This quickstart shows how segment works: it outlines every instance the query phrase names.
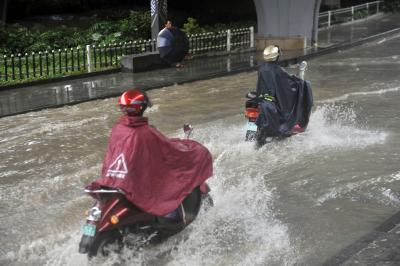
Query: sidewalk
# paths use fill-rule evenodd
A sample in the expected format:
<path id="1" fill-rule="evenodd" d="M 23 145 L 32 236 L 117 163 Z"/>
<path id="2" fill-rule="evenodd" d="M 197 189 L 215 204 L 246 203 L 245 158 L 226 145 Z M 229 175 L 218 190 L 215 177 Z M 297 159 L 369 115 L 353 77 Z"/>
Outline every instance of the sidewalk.
<path id="1" fill-rule="evenodd" d="M 115 73 L 59 82 L 5 90 L 0 90 L 0 117 L 18 114 L 42 109 L 74 104 L 91 100 L 118 96 L 123 91 L 129 88 L 138 87 L 146 89 L 154 89 L 169 86 L 175 84 L 235 74 L 241 72 L 255 70 L 261 56 L 261 52 L 248 52 L 223 56 L 206 56 L 187 61 L 182 69 L 169 68 L 137 73 Z M 400 14 L 392 15 L 378 15 L 374 18 L 345 25 L 337 26 L 319 31 L 319 47 L 305 50 L 293 51 L 284 51 L 281 60 L 282 65 L 294 64 L 302 60 L 358 45 L 371 40 L 384 37 L 386 32 L 390 31 L 387 35 L 400 31 Z"/>
<path id="2" fill-rule="evenodd" d="M 398 212 L 373 231 L 359 239 L 359 240 L 345 248 L 335 256 L 322 265 L 327 266 L 341 265 L 350 266 L 354 265 L 371 266 L 379 265 L 392 266 L 396 266 L 400 265 L 400 212 Z"/>

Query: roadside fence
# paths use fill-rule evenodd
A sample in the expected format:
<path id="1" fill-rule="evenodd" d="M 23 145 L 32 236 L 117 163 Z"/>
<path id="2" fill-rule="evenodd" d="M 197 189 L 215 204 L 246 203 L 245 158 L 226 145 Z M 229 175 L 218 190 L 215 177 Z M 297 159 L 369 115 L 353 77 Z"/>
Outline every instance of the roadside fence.
<path id="1" fill-rule="evenodd" d="M 319 28 L 328 28 L 336 24 L 340 24 L 360 19 L 379 13 L 382 9 L 385 1 L 373 1 L 375 2 L 370 2 L 346 8 L 322 12 L 319 15 Z"/>
<path id="2" fill-rule="evenodd" d="M 35 52 L 20 54 L 0 55 L 0 82 L 14 82 L 30 80 L 45 79 L 75 74 L 102 71 L 120 67 L 120 58 L 125 55 L 134 54 L 138 54 L 156 51 L 156 40 L 153 39 L 103 45 L 97 44 L 47 51 Z M 229 52 L 254 48 L 254 27 L 189 35 L 189 52 L 192 54 L 197 54 L 222 51 Z M 376 1 L 347 8 L 323 12 L 319 14 L 319 28 L 328 28 L 333 25 L 347 22 L 367 17 L 379 13 L 382 9 L 384 1 Z"/>
<path id="3" fill-rule="evenodd" d="M 156 51 L 156 39 L 101 45 L 90 45 L 47 51 L 35 52 L 22 54 L 0 55 L 0 81 L 18 81 L 43 79 L 68 75 L 106 70 L 116 68 L 120 66 L 120 58 L 125 55 L 134 54 L 138 54 Z M 229 52 L 235 50 L 254 48 L 254 27 L 246 28 L 189 35 L 189 53 L 196 54 L 206 53 L 212 51 L 225 51 Z"/>

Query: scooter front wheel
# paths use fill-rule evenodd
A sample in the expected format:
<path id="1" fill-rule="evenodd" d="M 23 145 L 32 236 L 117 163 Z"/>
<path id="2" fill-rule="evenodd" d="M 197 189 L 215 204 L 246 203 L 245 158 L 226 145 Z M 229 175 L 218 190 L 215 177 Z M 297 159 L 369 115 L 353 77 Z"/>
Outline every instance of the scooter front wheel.
<path id="1" fill-rule="evenodd" d="M 97 235 L 94 240 L 90 248 L 89 249 L 88 256 L 91 257 L 97 256 L 99 255 L 104 256 L 108 256 L 110 253 L 115 252 L 117 253 L 122 249 L 123 245 L 122 240 L 123 238 L 121 234 L 118 230 L 111 230 L 113 231 L 109 231 L 103 232 Z"/>

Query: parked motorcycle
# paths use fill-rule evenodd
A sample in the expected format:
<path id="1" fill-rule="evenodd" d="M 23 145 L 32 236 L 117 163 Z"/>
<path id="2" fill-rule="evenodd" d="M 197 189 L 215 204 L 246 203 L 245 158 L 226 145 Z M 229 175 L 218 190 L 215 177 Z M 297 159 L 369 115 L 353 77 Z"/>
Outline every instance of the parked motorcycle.
<path id="1" fill-rule="evenodd" d="M 137 243 L 132 243 L 133 235 L 140 236 L 148 243 L 157 243 L 181 231 L 192 222 L 193 222 L 199 212 L 202 203 L 207 202 L 207 206 L 212 206 L 212 199 L 209 193 L 210 189 L 206 183 L 195 188 L 184 200 L 180 205 L 178 209 L 166 216 L 154 216 L 139 209 L 126 199 L 123 191 L 119 189 L 112 189 L 104 187 L 95 190 L 85 189 L 85 191 L 96 200 L 93 207 L 88 211 L 86 222 L 82 228 L 82 236 L 79 245 L 79 252 L 87 254 L 91 257 L 98 255 L 106 256 L 111 252 L 118 252 L 124 246 L 133 246 Z M 185 125 L 184 129 L 187 139 L 192 134 L 193 128 L 189 125 Z"/>

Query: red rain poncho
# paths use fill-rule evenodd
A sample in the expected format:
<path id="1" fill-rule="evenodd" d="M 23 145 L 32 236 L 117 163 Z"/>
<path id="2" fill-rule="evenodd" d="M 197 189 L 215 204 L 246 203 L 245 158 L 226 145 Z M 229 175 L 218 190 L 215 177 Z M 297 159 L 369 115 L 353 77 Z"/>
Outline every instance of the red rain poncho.
<path id="1" fill-rule="evenodd" d="M 123 116 L 117 124 L 113 127 L 102 169 L 102 176 L 87 187 L 92 189 L 101 187 L 118 188 L 124 191 L 128 200 L 136 206 L 146 212 L 154 215 L 163 216 L 176 209 L 183 200 L 194 188 L 203 184 L 212 174 L 212 158 L 210 152 L 202 145 L 196 141 L 183 139 L 171 139 L 166 137 L 153 127 L 149 126 L 147 117 L 135 117 Z"/>

